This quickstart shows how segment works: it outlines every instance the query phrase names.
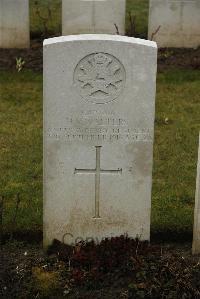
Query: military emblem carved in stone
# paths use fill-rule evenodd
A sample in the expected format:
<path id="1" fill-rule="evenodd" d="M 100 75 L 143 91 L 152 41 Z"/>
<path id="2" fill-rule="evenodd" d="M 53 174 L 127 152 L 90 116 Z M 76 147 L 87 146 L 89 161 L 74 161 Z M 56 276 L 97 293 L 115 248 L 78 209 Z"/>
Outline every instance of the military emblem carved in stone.
<path id="1" fill-rule="evenodd" d="M 81 97 L 87 101 L 91 102 L 95 104 L 104 104 L 112 101 L 118 98 L 122 92 L 124 88 L 126 76 L 124 67 L 120 61 L 115 57 L 109 54 L 105 53 L 93 53 L 83 58 L 77 65 L 75 69 L 74 76 L 74 83 Z"/>

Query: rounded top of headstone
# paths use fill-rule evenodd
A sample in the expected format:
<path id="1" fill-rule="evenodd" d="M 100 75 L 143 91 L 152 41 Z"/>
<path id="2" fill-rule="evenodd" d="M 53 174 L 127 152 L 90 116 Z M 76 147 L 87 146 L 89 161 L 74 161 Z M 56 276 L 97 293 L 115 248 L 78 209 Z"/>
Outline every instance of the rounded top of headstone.
<path id="1" fill-rule="evenodd" d="M 79 35 L 73 35 L 63 36 L 46 39 L 44 41 L 42 46 L 46 46 L 54 44 L 66 42 L 85 41 L 109 41 L 122 42 L 137 45 L 145 46 L 153 48 L 157 48 L 157 46 L 156 42 L 137 38 L 124 36 L 119 35 L 101 34 L 83 34 Z"/>

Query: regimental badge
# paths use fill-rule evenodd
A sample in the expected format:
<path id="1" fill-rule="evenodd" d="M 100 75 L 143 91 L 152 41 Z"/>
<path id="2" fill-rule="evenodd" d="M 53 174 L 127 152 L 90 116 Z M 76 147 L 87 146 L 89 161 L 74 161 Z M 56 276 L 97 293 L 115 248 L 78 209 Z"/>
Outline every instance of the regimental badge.
<path id="1" fill-rule="evenodd" d="M 122 92 L 124 88 L 126 76 L 124 67 L 120 61 L 115 57 L 109 54 L 105 53 L 93 53 L 83 58 L 77 65 L 74 72 L 74 82 L 75 86 L 82 98 L 89 102 L 96 104 L 105 104 L 117 99 Z"/>

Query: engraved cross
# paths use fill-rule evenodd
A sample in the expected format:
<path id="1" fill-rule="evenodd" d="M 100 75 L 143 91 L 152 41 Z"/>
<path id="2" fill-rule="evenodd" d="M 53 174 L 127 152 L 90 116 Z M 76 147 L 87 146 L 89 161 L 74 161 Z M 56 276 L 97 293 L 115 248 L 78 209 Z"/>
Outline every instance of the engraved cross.
<path id="1" fill-rule="evenodd" d="M 117 168 L 119 169 L 109 170 L 101 169 L 100 162 L 100 160 L 101 146 L 95 146 L 96 150 L 96 168 L 94 169 L 79 169 L 75 168 L 75 174 L 95 174 L 95 214 L 94 218 L 101 218 L 100 215 L 99 210 L 100 192 L 100 175 L 103 174 L 122 174 L 122 169 Z"/>

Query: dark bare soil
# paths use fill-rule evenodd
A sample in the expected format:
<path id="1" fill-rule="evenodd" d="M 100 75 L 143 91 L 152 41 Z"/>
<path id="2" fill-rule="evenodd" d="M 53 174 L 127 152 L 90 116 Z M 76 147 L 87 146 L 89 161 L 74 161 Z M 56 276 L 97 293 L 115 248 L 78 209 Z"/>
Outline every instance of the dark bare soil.
<path id="1" fill-rule="evenodd" d="M 163 48 L 164 49 L 159 49 L 158 54 L 158 71 L 161 71 L 170 68 L 174 68 L 174 67 L 178 68 L 199 69 L 200 69 L 200 48 L 196 49 L 189 49 Z"/>
<path id="2" fill-rule="evenodd" d="M 103 298 L 107 299 L 116 298 L 122 299 L 129 298 L 175 298 L 179 299 L 194 298 L 200 298 L 200 257 L 191 255 L 191 244 L 182 245 L 174 244 L 157 245 L 130 239 L 124 236 L 109 240 L 105 240 L 98 245 L 91 243 L 86 244 L 80 243 L 73 247 L 65 245 L 55 240 L 52 246 L 49 248 L 48 253 L 44 253 L 41 245 L 32 244 L 32 246 L 14 241 L 8 242 L 2 246 L 0 266 L 0 294 L 1 298 L 75 298 L 84 299 Z"/>
<path id="3" fill-rule="evenodd" d="M 42 71 L 43 67 L 42 50 L 42 40 L 33 40 L 31 44 L 31 49 L 0 49 L 0 70 L 14 70 L 16 67 L 16 58 L 22 58 L 25 62 L 24 69 L 30 69 L 34 71 Z M 171 48 L 167 49 L 159 49 L 158 56 L 158 72 L 166 69 L 175 67 L 179 68 L 200 69 L 200 48 L 196 49 L 177 49 Z"/>
<path id="4" fill-rule="evenodd" d="M 43 67 L 43 56 L 42 41 L 38 40 L 31 41 L 31 45 L 30 49 L 0 49 L 0 70 L 12 70 L 16 69 L 16 58 L 20 58 L 21 57 L 25 62 L 24 68 L 26 69 L 30 69 L 34 71 L 42 71 Z"/>

